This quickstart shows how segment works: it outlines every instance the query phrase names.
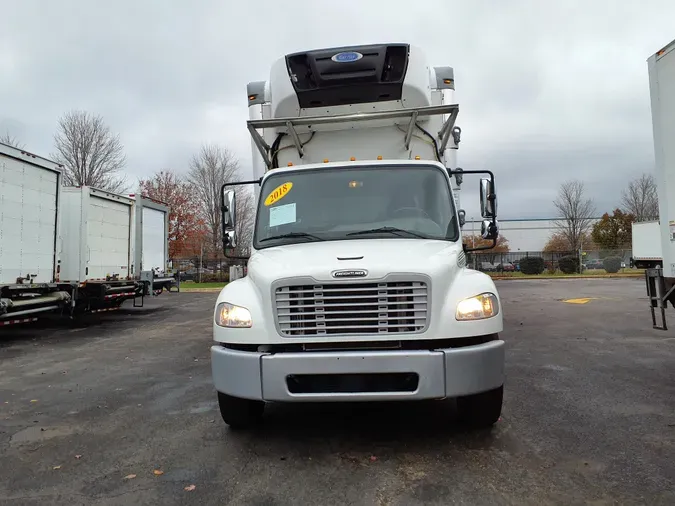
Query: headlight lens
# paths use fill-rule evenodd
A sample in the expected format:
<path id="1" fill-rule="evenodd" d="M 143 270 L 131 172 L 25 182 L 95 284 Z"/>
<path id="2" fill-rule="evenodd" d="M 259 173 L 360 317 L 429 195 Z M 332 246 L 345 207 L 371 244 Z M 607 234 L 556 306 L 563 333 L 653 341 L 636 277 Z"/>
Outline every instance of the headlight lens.
<path id="1" fill-rule="evenodd" d="M 246 328 L 251 327 L 252 323 L 250 311 L 248 309 L 225 302 L 224 302 L 217 305 L 215 320 L 217 325 L 224 327 L 241 328 Z"/>
<path id="2" fill-rule="evenodd" d="M 458 303 L 456 313 L 456 319 L 460 321 L 477 320 L 493 317 L 499 313 L 499 304 L 496 295 L 489 293 L 484 293 L 479 295 L 469 298 L 463 300 Z"/>

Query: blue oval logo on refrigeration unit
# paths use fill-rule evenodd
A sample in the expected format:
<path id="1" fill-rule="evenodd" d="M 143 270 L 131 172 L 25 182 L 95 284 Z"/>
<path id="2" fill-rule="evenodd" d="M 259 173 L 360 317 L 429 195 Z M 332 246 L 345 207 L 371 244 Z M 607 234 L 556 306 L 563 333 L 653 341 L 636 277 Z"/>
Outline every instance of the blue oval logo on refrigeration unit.
<path id="1" fill-rule="evenodd" d="M 360 53 L 352 51 L 347 52 L 343 52 L 335 54 L 331 59 L 335 62 L 351 62 L 359 60 L 364 56 Z"/>

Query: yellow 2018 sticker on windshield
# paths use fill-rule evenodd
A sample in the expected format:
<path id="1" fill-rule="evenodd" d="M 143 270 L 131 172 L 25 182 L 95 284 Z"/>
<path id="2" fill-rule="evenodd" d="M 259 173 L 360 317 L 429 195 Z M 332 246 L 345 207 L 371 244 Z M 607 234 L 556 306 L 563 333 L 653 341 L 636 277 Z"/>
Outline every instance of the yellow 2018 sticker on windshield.
<path id="1" fill-rule="evenodd" d="M 264 202 L 264 206 L 269 206 L 277 202 L 286 196 L 286 195 L 291 189 L 294 183 L 290 182 L 287 182 L 272 190 L 266 198 Z"/>

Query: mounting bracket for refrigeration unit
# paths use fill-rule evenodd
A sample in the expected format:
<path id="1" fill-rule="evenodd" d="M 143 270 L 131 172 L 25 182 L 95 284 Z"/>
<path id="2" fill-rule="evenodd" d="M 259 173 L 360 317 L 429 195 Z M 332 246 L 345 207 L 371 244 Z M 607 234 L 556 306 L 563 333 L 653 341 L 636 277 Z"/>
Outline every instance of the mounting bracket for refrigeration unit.
<path id="1" fill-rule="evenodd" d="M 305 154 L 296 127 L 332 124 L 361 121 L 373 121 L 403 118 L 410 118 L 403 143 L 408 151 L 413 131 L 419 117 L 442 115 L 449 115 L 438 134 L 439 152 L 443 153 L 452 135 L 455 140 L 459 140 L 459 130 L 455 130 L 454 126 L 459 112 L 459 104 L 449 104 L 437 106 L 428 106 L 387 111 L 366 112 L 328 116 L 319 116 L 288 118 L 280 118 L 256 120 L 247 120 L 247 127 L 257 148 L 261 155 L 268 169 L 272 169 L 272 161 L 270 157 L 271 148 L 260 133 L 258 129 L 285 127 L 293 140 L 295 146 L 300 157 Z"/>

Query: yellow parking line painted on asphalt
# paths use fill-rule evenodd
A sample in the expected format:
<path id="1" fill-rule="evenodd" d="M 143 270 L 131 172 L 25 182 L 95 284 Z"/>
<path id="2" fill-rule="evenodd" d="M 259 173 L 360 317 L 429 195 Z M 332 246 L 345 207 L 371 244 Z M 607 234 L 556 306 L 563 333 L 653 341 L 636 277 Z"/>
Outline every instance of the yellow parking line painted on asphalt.
<path id="1" fill-rule="evenodd" d="M 590 298 L 580 298 L 563 300 L 563 302 L 573 304 L 586 304 L 590 301 L 593 300 L 597 300 L 597 298 L 592 298 L 588 297 Z"/>

